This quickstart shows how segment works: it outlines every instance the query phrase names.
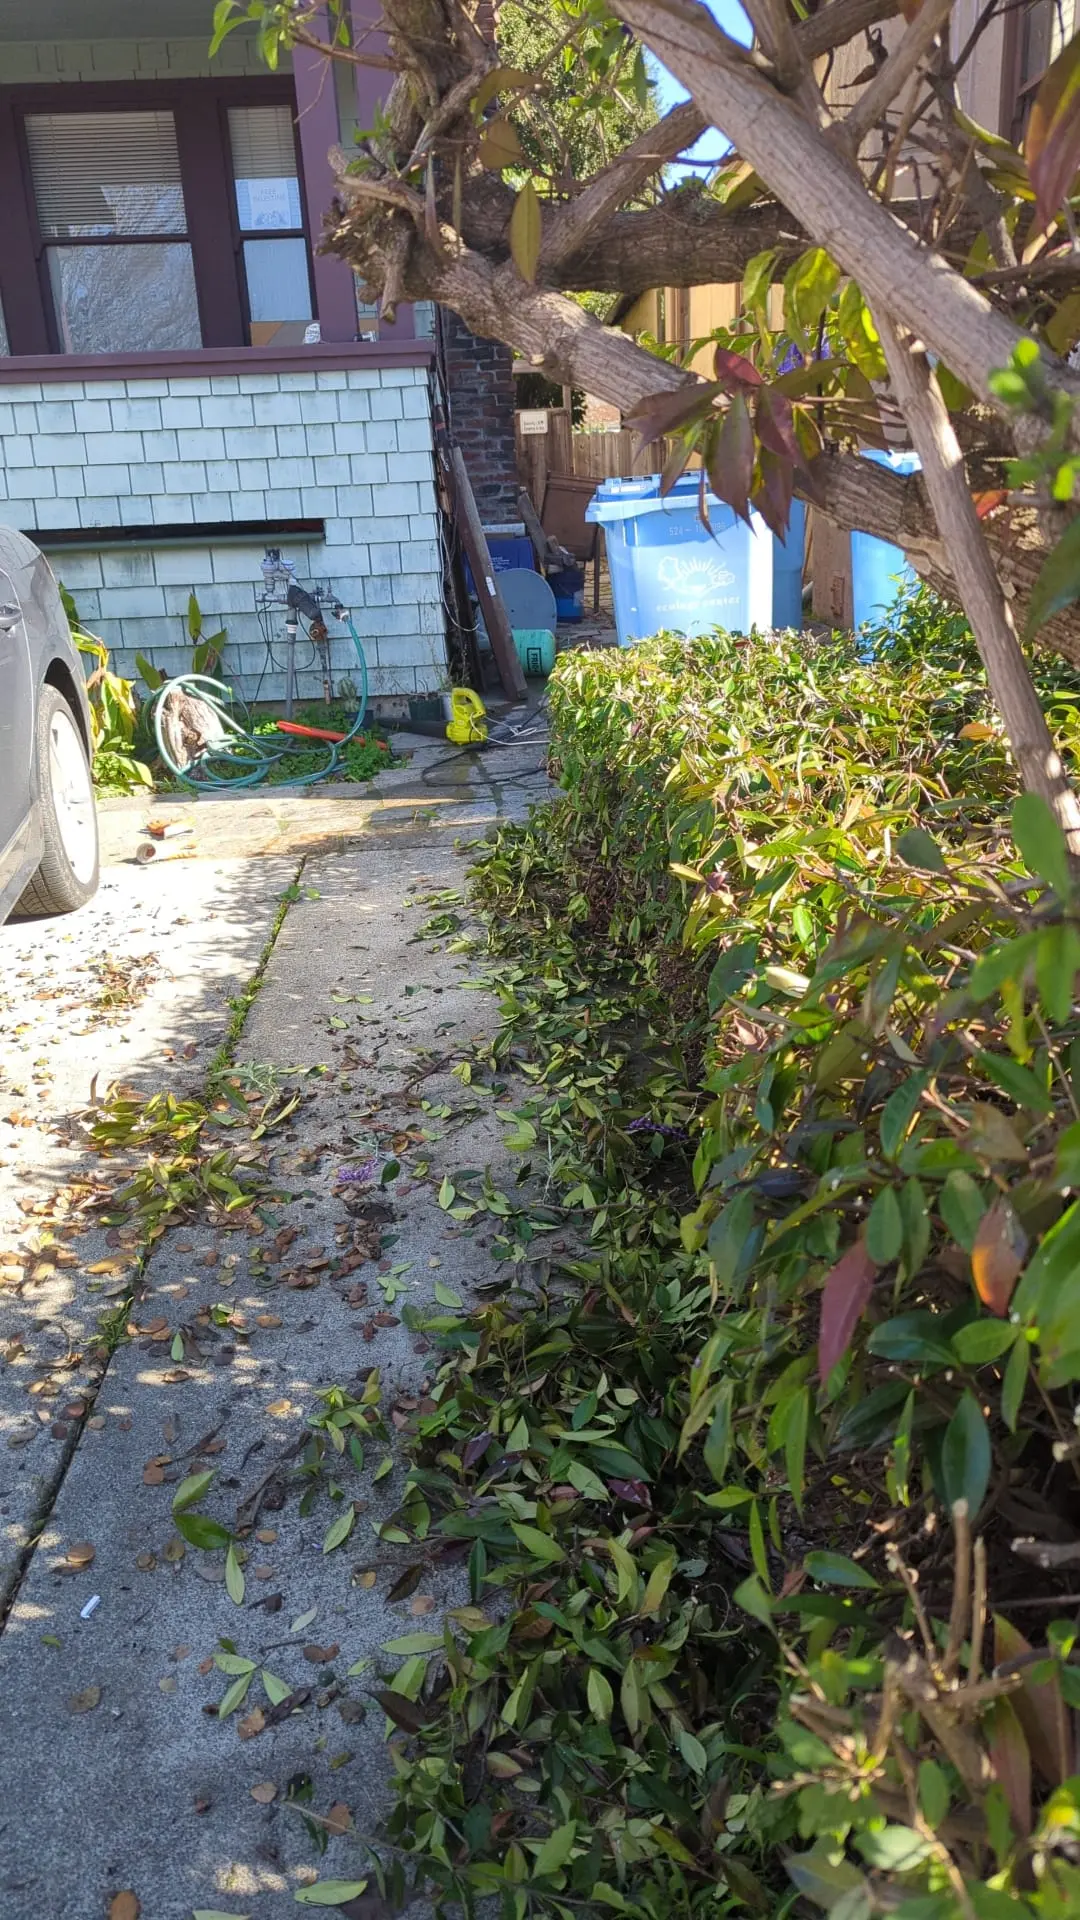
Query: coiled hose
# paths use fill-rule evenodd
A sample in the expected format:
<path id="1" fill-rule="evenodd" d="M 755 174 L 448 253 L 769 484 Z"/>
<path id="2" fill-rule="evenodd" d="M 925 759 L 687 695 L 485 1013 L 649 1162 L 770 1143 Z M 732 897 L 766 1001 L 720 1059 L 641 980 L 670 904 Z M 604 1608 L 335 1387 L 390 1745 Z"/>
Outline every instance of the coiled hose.
<path id="1" fill-rule="evenodd" d="M 261 783 L 293 753 L 311 753 L 314 743 L 301 737 L 261 735 L 254 732 L 247 704 L 225 684 L 207 675 L 189 674 L 168 679 L 153 695 L 148 705 L 157 748 L 164 764 L 177 780 L 193 790 L 247 788 Z M 163 715 L 170 694 L 187 694 L 209 707 L 221 725 L 223 739 L 209 745 L 185 766 L 177 763 L 164 738 Z M 350 614 L 344 618 L 354 643 L 361 679 L 360 699 L 355 722 L 340 741 L 326 743 L 327 764 L 312 772 L 297 774 L 291 784 L 307 786 L 329 778 L 340 767 L 345 749 L 364 727 L 368 702 L 368 675 L 364 651 Z"/>

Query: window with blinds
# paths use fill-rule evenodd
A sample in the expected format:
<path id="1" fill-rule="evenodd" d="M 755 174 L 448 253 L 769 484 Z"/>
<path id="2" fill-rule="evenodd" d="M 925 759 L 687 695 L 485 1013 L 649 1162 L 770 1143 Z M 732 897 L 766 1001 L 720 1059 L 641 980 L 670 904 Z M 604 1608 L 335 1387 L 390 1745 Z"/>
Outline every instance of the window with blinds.
<path id="1" fill-rule="evenodd" d="M 29 113 L 25 126 L 37 219 L 44 250 L 61 350 L 72 353 L 150 351 L 202 345 L 191 248 L 186 239 L 187 227 L 176 132 L 172 113 L 163 111 Z"/>
<path id="2" fill-rule="evenodd" d="M 241 238 L 249 340 L 254 345 L 302 341 L 313 314 L 307 244 L 304 236 L 293 115 L 289 106 L 230 107 L 228 121 L 234 180 L 236 216 Z"/>

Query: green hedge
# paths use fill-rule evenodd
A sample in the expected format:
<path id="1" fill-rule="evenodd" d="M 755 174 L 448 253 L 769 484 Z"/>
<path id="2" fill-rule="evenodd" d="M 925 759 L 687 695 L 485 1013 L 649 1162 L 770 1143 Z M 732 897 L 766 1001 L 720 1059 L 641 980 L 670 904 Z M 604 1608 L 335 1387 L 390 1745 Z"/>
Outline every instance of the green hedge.
<path id="1" fill-rule="evenodd" d="M 551 683 L 552 753 L 563 796 L 482 856 L 475 882 L 499 965 L 504 1022 L 492 1065 L 524 1045 L 537 1096 L 516 1114 L 512 1139 L 584 1240 L 536 1295 L 520 1288 L 471 1319 L 433 1323 L 447 1354 L 415 1473 L 442 1532 L 469 1545 L 475 1601 L 502 1590 L 502 1625 L 469 1619 L 440 1681 L 423 1759 L 403 1759 L 395 1835 L 457 1899 L 499 1891 L 507 1915 L 572 1912 L 583 1898 L 635 1916 L 790 1911 L 804 1898 L 846 1920 L 892 1911 L 915 1920 L 1080 1913 L 1073 1628 L 1049 1607 L 1023 1615 L 1043 1650 L 1035 1664 L 1008 1616 L 1010 1595 L 1053 1599 L 1053 1580 L 1010 1555 L 1012 1534 L 1068 1531 L 1073 1470 L 1071 1401 L 1080 1370 L 1080 1077 L 1077 896 L 1062 836 L 1040 802 L 1020 797 L 967 637 L 922 593 L 867 659 L 842 639 L 803 647 L 790 635 L 655 641 L 628 653 L 563 658 Z M 508 1258 L 531 1258 L 543 1219 L 499 1195 Z M 1076 686 L 1063 672 L 1041 688 L 1067 753 L 1076 737 Z M 476 1739 L 488 1757 L 470 1789 L 465 1761 Z"/>

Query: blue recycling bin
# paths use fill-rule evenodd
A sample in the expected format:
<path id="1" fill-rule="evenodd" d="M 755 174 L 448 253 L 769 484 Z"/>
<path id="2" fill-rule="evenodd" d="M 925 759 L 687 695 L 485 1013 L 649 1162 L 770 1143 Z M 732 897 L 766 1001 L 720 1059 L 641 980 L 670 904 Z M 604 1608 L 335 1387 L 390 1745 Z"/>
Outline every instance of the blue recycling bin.
<path id="1" fill-rule="evenodd" d="M 803 581 L 806 515 L 804 502 L 792 499 L 787 537 L 782 542 L 774 536 L 772 622 L 774 628 L 801 631 L 803 624 Z"/>
<path id="2" fill-rule="evenodd" d="M 917 577 L 900 548 L 862 532 L 854 532 L 851 537 L 853 623 L 856 630 L 864 624 L 879 625 L 887 624 L 889 615 L 905 588 L 916 583 Z M 918 455 L 912 451 L 894 452 L 867 448 L 862 456 L 901 474 L 918 471 L 921 465 Z"/>
<path id="3" fill-rule="evenodd" d="M 691 472 L 682 476 L 664 499 L 660 496 L 659 475 L 604 480 L 586 509 L 586 519 L 604 527 L 619 645 L 624 647 L 665 629 L 696 637 L 718 627 L 745 632 L 753 626 L 768 628 L 772 622 L 773 580 L 773 540 L 757 514 L 749 527 L 711 493 L 706 495 L 712 534 L 701 523 L 698 513 L 700 478 Z"/>

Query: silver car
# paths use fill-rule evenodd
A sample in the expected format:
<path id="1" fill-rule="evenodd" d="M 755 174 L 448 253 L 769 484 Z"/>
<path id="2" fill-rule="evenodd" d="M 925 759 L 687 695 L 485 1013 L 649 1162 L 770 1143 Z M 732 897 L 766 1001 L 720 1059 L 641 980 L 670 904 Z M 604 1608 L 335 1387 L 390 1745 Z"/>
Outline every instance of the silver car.
<path id="1" fill-rule="evenodd" d="M 16 908 L 28 913 L 63 913 L 83 905 L 96 891 L 99 871 L 98 831 L 91 772 L 92 732 L 83 671 L 51 568 L 38 548 L 20 533 L 0 525 L 0 923 Z"/>

